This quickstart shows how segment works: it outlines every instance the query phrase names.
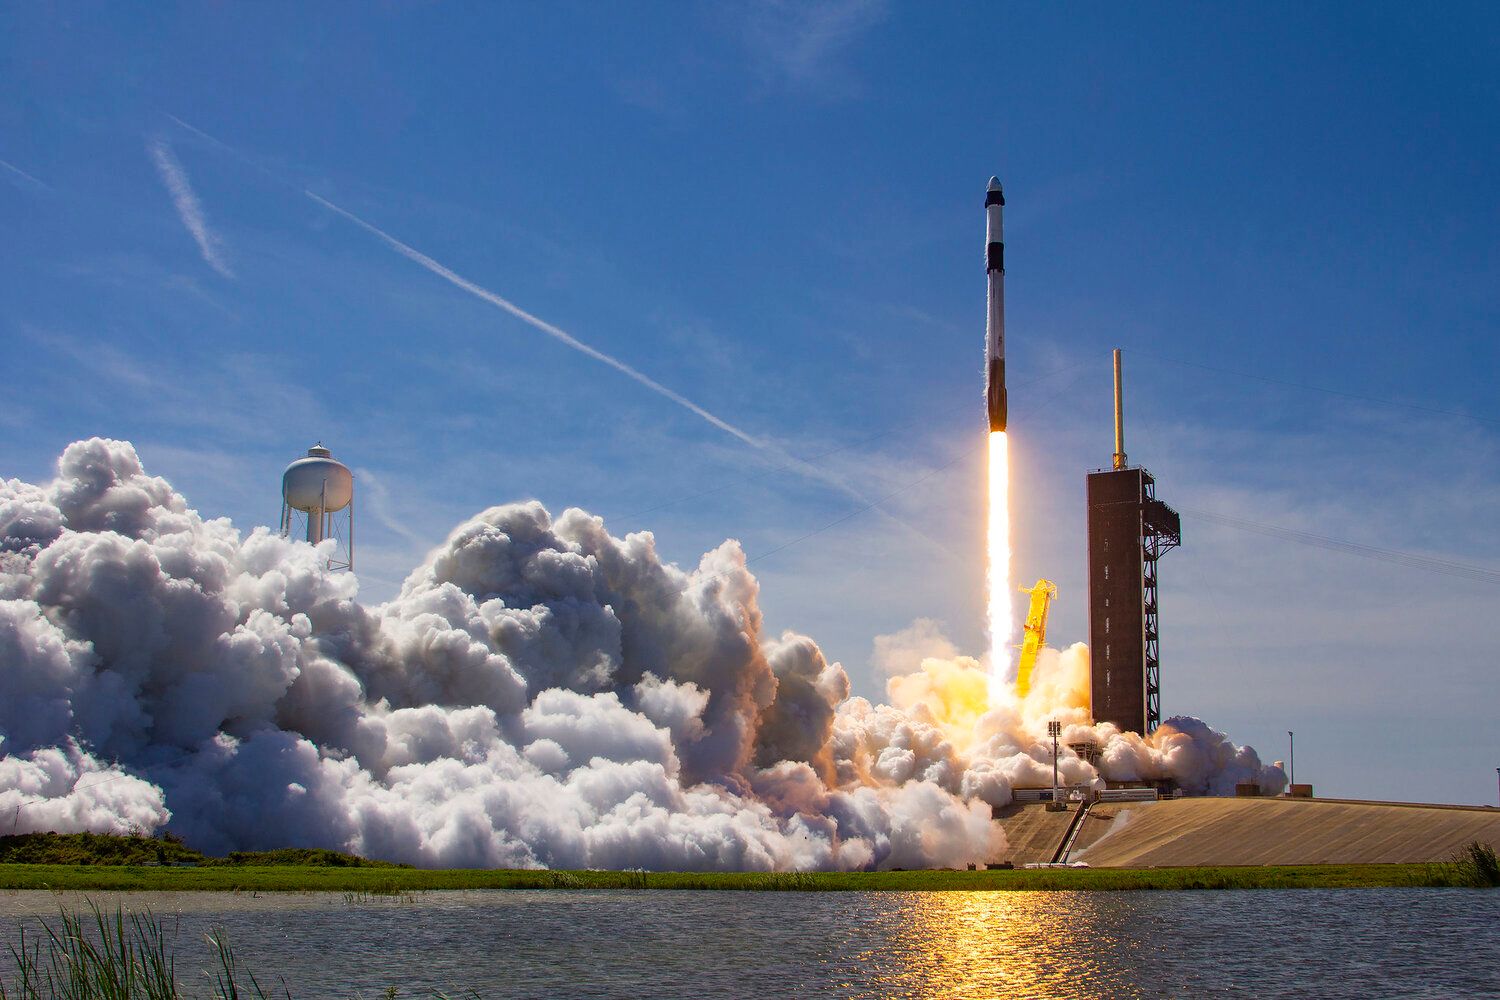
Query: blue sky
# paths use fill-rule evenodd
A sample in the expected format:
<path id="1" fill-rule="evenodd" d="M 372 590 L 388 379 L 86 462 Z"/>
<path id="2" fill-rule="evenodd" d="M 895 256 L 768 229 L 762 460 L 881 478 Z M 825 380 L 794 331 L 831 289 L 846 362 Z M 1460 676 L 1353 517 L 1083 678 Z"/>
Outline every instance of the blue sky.
<path id="1" fill-rule="evenodd" d="M 804 5 L 11 5 L 0 17 L 0 332 L 10 376 L 0 403 L 0 475 L 43 480 L 66 442 L 92 433 L 127 438 L 201 509 L 247 526 L 276 520 L 279 469 L 317 437 L 360 471 L 362 592 L 378 601 L 456 521 L 492 503 L 532 496 L 605 514 L 613 531 L 651 528 L 667 556 L 684 562 L 731 536 L 755 558 L 894 492 L 890 500 L 755 562 L 770 627 L 806 630 L 872 695 L 871 641 L 924 615 L 942 620 L 961 649 L 982 649 L 982 190 L 991 172 L 1005 181 L 1018 577 L 1056 579 L 1055 640 L 1085 639 L 1082 473 L 1109 461 L 1109 348 L 1126 350 L 1128 449 L 1180 508 L 1483 567 L 1500 568 L 1500 251 L 1500 15 L 1493 6 L 1301 5 L 906 5 L 853 1 Z M 1329 794 L 1492 802 L 1500 732 L 1493 723 L 1496 584 L 1413 569 L 1184 514 L 1185 547 L 1163 561 L 1164 709 L 1199 715 L 1274 758 L 1297 729 L 1300 778 Z M 764 446 L 755 448 L 624 375 L 434 275 L 306 194 L 310 191 L 709 411 Z"/>

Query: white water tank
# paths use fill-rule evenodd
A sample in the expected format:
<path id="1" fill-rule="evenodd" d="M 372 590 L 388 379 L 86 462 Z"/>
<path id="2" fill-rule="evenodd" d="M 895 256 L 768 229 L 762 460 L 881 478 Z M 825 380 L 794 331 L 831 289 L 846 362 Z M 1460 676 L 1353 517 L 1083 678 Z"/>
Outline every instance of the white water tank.
<path id="1" fill-rule="evenodd" d="M 286 469 L 283 476 L 283 498 L 288 507 L 305 512 L 336 512 L 349 505 L 353 497 L 353 476 L 349 468 L 333 458 L 329 449 L 319 443 L 308 449 L 307 457 L 292 462 Z"/>
<path id="2" fill-rule="evenodd" d="M 347 508 L 348 536 L 342 540 L 343 558 L 329 565 L 333 568 L 352 568 L 353 527 L 352 508 L 354 489 L 353 474 L 349 468 L 332 457 L 331 451 L 320 442 L 309 449 L 306 456 L 291 463 L 283 473 L 283 533 L 290 533 L 293 511 L 305 513 L 307 521 L 306 539 L 315 544 L 323 540 L 334 526 L 332 515 Z"/>

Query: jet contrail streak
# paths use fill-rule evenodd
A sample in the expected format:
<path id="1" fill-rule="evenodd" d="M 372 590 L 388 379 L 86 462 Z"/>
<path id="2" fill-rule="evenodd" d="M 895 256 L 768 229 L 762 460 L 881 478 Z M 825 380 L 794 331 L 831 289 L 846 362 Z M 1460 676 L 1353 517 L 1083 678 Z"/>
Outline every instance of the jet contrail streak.
<path id="1" fill-rule="evenodd" d="M 0 158 L 0 166 L 10 171 L 31 184 L 44 189 L 51 190 L 49 186 L 35 177 L 6 161 Z"/>
<path id="2" fill-rule="evenodd" d="M 377 237 L 399 253 L 454 285 L 520 319 L 575 350 L 609 366 L 700 417 L 714 426 L 759 449 L 766 447 L 762 442 L 627 364 L 579 340 L 560 328 L 530 313 L 504 298 L 464 278 L 435 260 L 355 215 L 308 190 L 303 191 L 308 197 Z"/>
<path id="3" fill-rule="evenodd" d="M 580 342 L 564 331 L 528 313 L 497 295 L 470 282 L 423 254 L 347 211 L 297 184 L 292 183 L 232 146 L 175 116 L 164 112 L 165 116 L 184 129 L 284 186 L 302 190 L 305 195 L 376 236 L 403 255 L 468 292 L 524 320 L 568 345 L 618 370 L 744 442 L 781 460 L 783 469 L 792 469 L 813 480 L 827 484 L 863 504 L 869 504 L 868 497 L 848 484 L 842 477 L 792 456 L 778 445 L 755 439 L 627 365 Z M 903 527 L 951 558 L 961 558 L 923 531 L 876 504 L 873 509 L 881 516 Z"/>
<path id="4" fill-rule="evenodd" d="M 148 152 L 156 167 L 183 224 L 197 245 L 204 262 L 227 279 L 235 275 L 222 254 L 222 241 L 209 227 L 200 201 L 192 188 L 185 171 L 166 142 L 159 139 L 148 144 Z"/>

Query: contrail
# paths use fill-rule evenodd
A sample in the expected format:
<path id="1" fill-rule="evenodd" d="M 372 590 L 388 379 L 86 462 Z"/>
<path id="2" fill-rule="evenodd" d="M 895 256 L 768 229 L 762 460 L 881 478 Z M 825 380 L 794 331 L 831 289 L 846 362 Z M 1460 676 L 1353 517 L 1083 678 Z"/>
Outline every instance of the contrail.
<path id="1" fill-rule="evenodd" d="M 622 361 L 585 343 L 558 327 L 530 313 L 504 298 L 464 278 L 435 260 L 355 215 L 304 188 L 306 196 L 348 220 L 380 239 L 397 252 L 461 289 L 520 319 L 566 345 L 609 366 L 700 417 L 714 426 L 759 449 L 768 447 L 757 439 Z"/>
<path id="2" fill-rule="evenodd" d="M 354 470 L 367 495 L 362 502 L 364 509 L 371 512 L 381 524 L 416 547 L 425 550 L 431 546 L 431 539 L 425 539 L 392 514 L 389 508 L 390 500 L 389 490 L 381 479 L 369 468 L 360 467 Z"/>
<path id="3" fill-rule="evenodd" d="M 225 143 L 170 113 L 161 112 L 170 120 L 182 128 L 220 149 L 248 162 L 247 158 Z"/>
<path id="4" fill-rule="evenodd" d="M 376 236 L 398 252 L 460 288 L 521 319 L 577 350 L 616 369 L 746 443 L 781 460 L 779 471 L 791 470 L 829 486 L 863 504 L 869 504 L 868 495 L 852 486 L 841 476 L 794 457 L 777 444 L 756 439 L 619 360 L 603 353 L 497 295 L 463 278 L 424 254 L 337 205 L 297 185 L 291 185 L 276 172 L 266 168 L 236 148 L 172 114 L 163 112 L 166 118 L 190 133 L 283 185 L 298 187 L 308 197 Z M 875 506 L 879 515 L 905 528 L 950 557 L 956 555 L 921 530 L 881 507 Z"/>
<path id="5" fill-rule="evenodd" d="M 788 461 L 803 474 L 829 485 L 866 506 L 862 510 L 874 507 L 878 513 L 911 531 L 949 555 L 954 554 L 923 531 L 869 501 L 863 492 L 851 486 L 839 476 L 793 457 L 777 445 L 759 440 L 621 361 L 583 342 L 556 326 L 528 312 L 500 296 L 462 277 L 438 262 L 373 225 L 305 188 L 308 197 L 374 235 L 399 253 L 460 288 L 524 321 L 568 346 L 613 368 L 753 447 Z"/>
<path id="6" fill-rule="evenodd" d="M 200 203 L 188 180 L 186 173 L 165 140 L 158 139 L 148 144 L 148 150 L 169 193 L 181 220 L 197 244 L 206 263 L 225 278 L 233 278 L 234 274 L 221 253 L 221 239 L 209 229 Z"/>
<path id="7" fill-rule="evenodd" d="M 35 177 L 6 161 L 0 158 L 0 166 L 11 172 L 33 185 L 47 190 L 51 190 L 49 186 Z"/>
<path id="8" fill-rule="evenodd" d="M 756 439 L 618 360 L 582 343 L 564 331 L 534 316 L 499 296 L 468 281 L 437 262 L 342 208 L 286 179 L 229 144 L 170 113 L 163 112 L 164 116 L 183 129 L 283 186 L 302 190 L 306 196 L 378 237 L 398 252 L 455 285 L 527 322 L 569 346 L 616 369 L 746 443 L 781 460 L 780 472 L 789 469 L 834 488 L 864 505 L 869 505 L 869 497 L 846 482 L 843 477 L 796 458 L 776 444 Z M 949 557 L 960 558 L 925 532 L 878 505 L 873 506 L 877 514 L 901 526 Z"/>

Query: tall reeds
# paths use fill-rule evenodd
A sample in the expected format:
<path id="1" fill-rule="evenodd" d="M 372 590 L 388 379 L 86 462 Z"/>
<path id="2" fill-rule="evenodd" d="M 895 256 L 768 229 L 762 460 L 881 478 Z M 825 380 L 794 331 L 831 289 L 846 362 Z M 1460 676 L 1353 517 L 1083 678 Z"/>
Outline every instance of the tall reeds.
<path id="1" fill-rule="evenodd" d="M 1500 863 L 1495 848 L 1476 840 L 1469 844 L 1455 857 L 1454 864 L 1459 874 L 1460 884 L 1477 887 L 1500 887 Z"/>
<path id="2" fill-rule="evenodd" d="M 121 907 L 109 914 L 91 902 L 87 913 L 61 910 L 56 922 L 38 921 L 39 930 L 29 935 L 23 923 L 17 942 L 8 949 L 16 969 L 11 982 L 0 976 L 0 1000 L 177 1000 L 190 996 L 177 981 L 171 937 L 163 921 L 149 912 L 126 914 Z M 207 937 L 217 961 L 212 998 L 266 1000 L 267 996 L 251 973 L 242 973 L 222 932 L 216 931 Z"/>

